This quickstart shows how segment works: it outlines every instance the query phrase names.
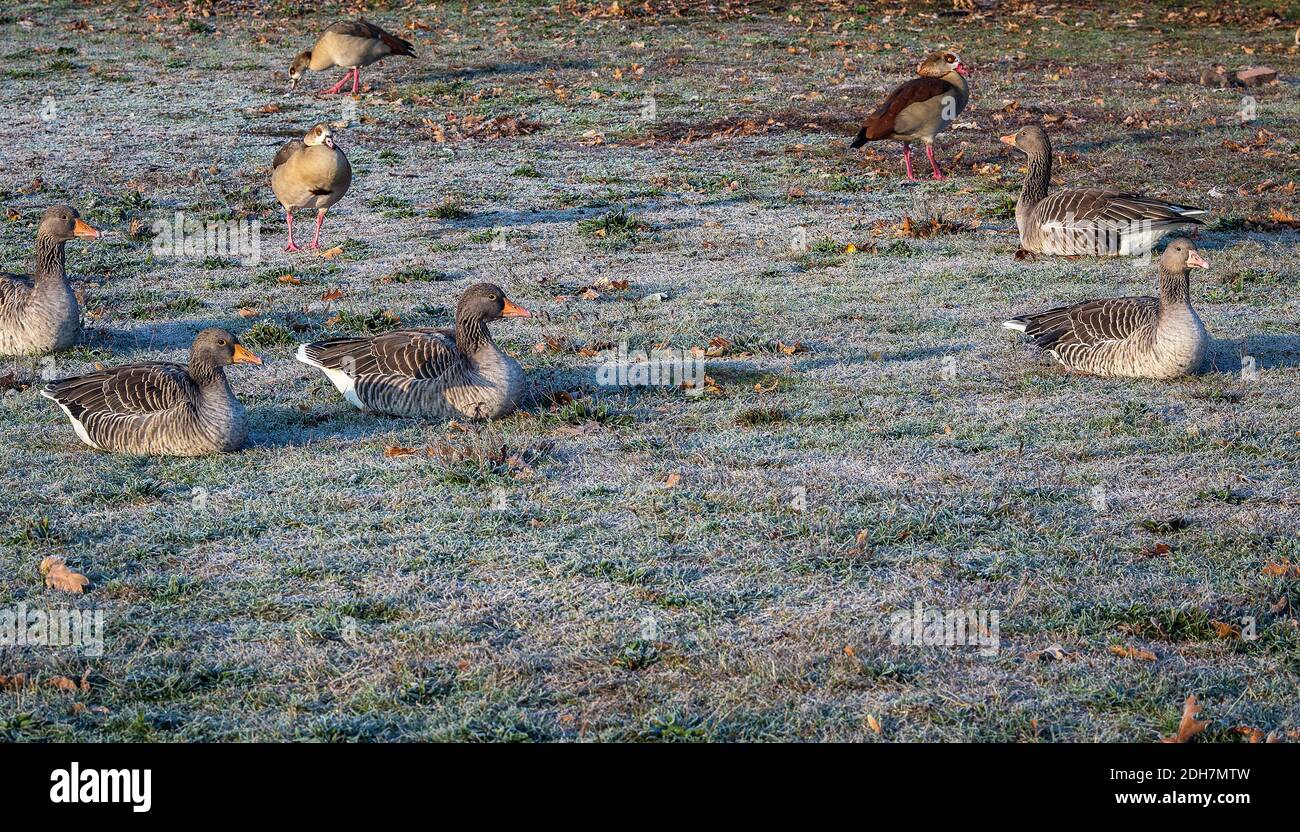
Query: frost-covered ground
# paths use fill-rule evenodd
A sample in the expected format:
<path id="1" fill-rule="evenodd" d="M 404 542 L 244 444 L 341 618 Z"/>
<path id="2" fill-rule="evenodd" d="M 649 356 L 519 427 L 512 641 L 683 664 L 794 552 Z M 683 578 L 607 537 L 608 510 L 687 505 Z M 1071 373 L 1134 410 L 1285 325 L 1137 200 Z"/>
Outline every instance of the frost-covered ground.
<path id="1" fill-rule="evenodd" d="M 1242 739 L 1237 727 L 1300 731 L 1300 575 L 1300 520 L 1300 352 L 1295 215 L 1300 156 L 1293 33 L 1253 5 L 1146 3 L 1133 15 L 1100 4 L 1018 5 L 972 14 L 932 5 L 718 3 L 709 14 L 651 0 L 652 15 L 596 16 L 590 3 L 415 4 L 364 12 L 416 42 L 419 57 L 364 71 L 359 99 L 312 97 L 342 73 L 316 74 L 286 96 L 287 64 L 342 9 L 285 1 L 259 14 L 184 16 L 153 4 L 10 3 L 0 15 L 6 118 L 0 121 L 0 269 L 25 271 L 39 211 L 65 201 L 115 237 L 68 246 L 69 270 L 86 296 L 85 344 L 49 363 L 0 361 L 0 529 L 0 607 L 103 609 L 106 650 L 0 648 L 0 675 L 26 674 L 28 685 L 0 693 L 0 737 L 11 739 L 612 739 L 1152 740 L 1172 732 L 1189 693 L 1201 700 L 1210 740 Z M 1106 182 L 1212 208 L 1212 225 L 1197 239 L 1212 268 L 1194 275 L 1194 300 L 1218 343 L 1208 373 L 1172 384 L 1067 377 L 998 324 L 1006 316 L 1092 296 L 1154 291 L 1151 263 L 1052 259 L 1018 263 L 1011 210 L 1022 169 L 996 136 L 1043 117 L 1051 120 L 1059 183 Z M 291 359 L 295 342 L 325 334 L 446 323 L 460 291 L 477 280 L 497 281 L 535 317 L 496 324 L 493 336 L 526 367 L 531 393 L 524 412 L 486 428 L 368 417 L 347 407 L 322 377 Z M 39 374 L 149 359 L 182 360 L 193 333 L 226 325 L 267 360 L 230 373 L 252 416 L 252 445 L 240 454 L 205 460 L 129 459 L 91 453 L 35 387 Z M 939 143 L 951 180 L 905 186 L 896 146 L 847 151 L 855 120 L 940 44 L 976 65 L 971 107 Z M 286 254 L 267 169 L 278 145 L 320 121 L 349 122 L 334 132 L 354 165 L 354 185 L 324 225 L 333 258 Z M 618 345 L 709 350 L 707 393 L 598 387 L 597 351 Z M 145 230 L 179 212 L 194 220 L 260 220 L 260 262 L 155 255 Z M 891 644 L 890 615 L 922 608 L 997 613 L 998 650 Z M 1200 70 L 1213 63 L 1274 65 L 1285 83 L 1253 91 L 1255 121 L 1242 123 L 1243 92 L 1199 85 Z M 46 589 L 36 566 L 53 553 L 93 580 L 82 598 Z M 87 674 L 88 691 L 63 692 L 49 680 Z"/>

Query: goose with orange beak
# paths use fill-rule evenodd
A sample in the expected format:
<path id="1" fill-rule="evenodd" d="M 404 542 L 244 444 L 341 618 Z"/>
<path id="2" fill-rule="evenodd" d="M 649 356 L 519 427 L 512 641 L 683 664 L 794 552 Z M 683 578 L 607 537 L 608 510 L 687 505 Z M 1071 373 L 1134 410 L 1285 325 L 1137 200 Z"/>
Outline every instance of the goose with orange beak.
<path id="1" fill-rule="evenodd" d="M 58 404 L 69 418 L 78 437 L 92 448 L 108 452 L 154 456 L 201 456 L 240 449 L 248 436 L 246 410 L 235 396 L 223 369 L 233 364 L 261 365 L 262 361 L 224 329 L 212 328 L 199 332 L 192 344 L 188 365 L 160 362 L 128 365 L 52 382 L 40 393 Z"/>
<path id="2" fill-rule="evenodd" d="M 1189 239 L 1179 238 L 1170 242 L 1159 261 L 1160 297 L 1127 297 L 1093 300 L 1010 319 L 1003 326 L 1034 337 L 1036 346 L 1045 350 L 1069 370 L 1101 376 L 1171 379 L 1194 373 L 1202 364 L 1211 338 L 1190 302 L 1190 269 L 1208 269 L 1208 264 Z"/>
<path id="3" fill-rule="evenodd" d="M 65 271 L 65 243 L 74 239 L 94 240 L 102 236 L 99 231 L 82 220 L 76 210 L 67 206 L 52 206 L 46 210 L 38 227 L 35 245 L 36 274 L 32 275 L 0 274 L 0 355 L 41 355 L 65 349 L 74 343 L 80 328 L 79 306 Z"/>
<path id="4" fill-rule="evenodd" d="M 336 338 L 301 345 L 297 353 L 298 360 L 322 371 L 349 403 L 362 410 L 390 415 L 436 419 L 496 419 L 515 411 L 526 381 L 520 363 L 494 345 L 487 324 L 502 318 L 530 318 L 530 313 L 510 300 L 499 286 L 481 282 L 468 288 L 458 301 L 452 329 L 416 328 L 395 330 L 377 336 Z"/>

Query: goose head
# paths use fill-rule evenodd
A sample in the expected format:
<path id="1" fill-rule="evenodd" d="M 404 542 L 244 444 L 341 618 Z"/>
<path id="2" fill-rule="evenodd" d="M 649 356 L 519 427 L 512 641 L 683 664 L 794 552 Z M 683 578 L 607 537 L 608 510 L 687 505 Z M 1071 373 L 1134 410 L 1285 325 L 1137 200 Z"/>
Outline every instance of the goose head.
<path id="1" fill-rule="evenodd" d="M 1031 156 L 1039 154 L 1050 153 L 1051 149 L 1050 141 L 1045 131 L 1039 125 L 1026 125 L 1014 133 L 1000 137 L 1000 141 L 1010 146 L 1014 147 Z"/>
<path id="2" fill-rule="evenodd" d="M 941 77 L 951 72 L 955 72 L 964 77 L 969 77 L 972 68 L 964 63 L 955 52 L 946 50 L 930 53 L 919 63 L 916 74 L 923 77 Z"/>
<path id="3" fill-rule="evenodd" d="M 1189 239 L 1181 237 L 1175 239 L 1168 244 L 1160 259 L 1160 266 L 1163 270 L 1177 274 L 1185 273 L 1192 268 L 1208 269 L 1208 263 L 1197 250 Z"/>
<path id="4" fill-rule="evenodd" d="M 303 72 L 308 69 L 312 58 L 312 50 L 305 50 L 297 55 L 292 62 L 289 70 L 290 90 L 295 89 L 302 76 Z"/>
<path id="5" fill-rule="evenodd" d="M 457 319 L 475 322 L 488 322 L 507 317 L 530 317 L 530 312 L 510 301 L 503 290 L 498 285 L 487 283 L 480 283 L 472 286 L 464 292 L 457 306 Z"/>
<path id="6" fill-rule="evenodd" d="M 56 205 L 47 209 L 38 228 L 38 235 L 61 242 L 77 238 L 98 239 L 102 232 L 83 221 L 76 210 L 68 206 Z"/>
<path id="7" fill-rule="evenodd" d="M 229 332 L 220 328 L 210 328 L 202 331 L 196 336 L 191 349 L 191 364 L 214 368 L 218 368 L 240 363 L 260 365 L 262 361 L 245 347 Z"/>
<path id="8" fill-rule="evenodd" d="M 333 138 L 331 128 L 327 125 L 322 123 L 316 125 L 308 131 L 304 138 L 304 144 L 309 147 L 313 146 L 322 145 L 332 149 L 335 149 L 335 142 Z"/>

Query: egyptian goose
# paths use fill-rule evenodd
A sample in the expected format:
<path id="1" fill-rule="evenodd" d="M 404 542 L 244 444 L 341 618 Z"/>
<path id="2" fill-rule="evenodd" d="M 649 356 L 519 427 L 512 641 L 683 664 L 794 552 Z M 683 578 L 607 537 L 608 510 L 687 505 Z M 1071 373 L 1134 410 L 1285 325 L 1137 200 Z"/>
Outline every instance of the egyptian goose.
<path id="1" fill-rule="evenodd" d="M 336 145 L 329 127 L 324 124 L 317 124 L 309 130 L 303 139 L 290 141 L 280 148 L 273 160 L 272 189 L 285 211 L 288 228 L 288 242 L 284 250 L 293 252 L 300 251 L 293 238 L 293 212 L 303 210 L 315 210 L 317 214 L 313 239 L 310 248 L 319 248 L 319 234 L 327 210 L 344 196 L 351 183 L 351 167 L 345 155 Z"/>
<path id="2" fill-rule="evenodd" d="M 1107 188 L 1067 188 L 1048 195 L 1052 164 L 1051 144 L 1045 131 L 1037 125 L 1029 125 L 999 140 L 1018 149 L 1028 157 L 1026 178 L 1016 206 L 1016 216 L 1021 248 L 1027 252 L 1054 255 L 1135 255 L 1148 253 L 1162 237 L 1177 226 L 1203 223 L 1197 217 L 1206 213 L 1203 209 L 1187 207 Z"/>
<path id="3" fill-rule="evenodd" d="M 140 455 L 195 456 L 238 450 L 247 438 L 246 412 L 233 393 L 223 368 L 234 363 L 262 364 L 261 360 L 241 345 L 235 337 L 223 329 L 211 328 L 199 332 L 192 344 L 188 367 L 173 363 L 157 362 L 129 365 L 53 382 L 40 392 L 57 403 L 68 416 L 79 439 L 96 450 Z"/>
<path id="4" fill-rule="evenodd" d="M 1206 329 L 1190 303 L 1189 272 L 1191 268 L 1209 268 L 1207 263 L 1187 238 L 1177 238 L 1168 245 L 1159 262 L 1160 297 L 1129 297 L 1094 300 L 1005 321 L 1003 326 L 1029 335 L 1068 369 L 1096 375 L 1169 379 L 1192 373 L 1202 364 L 1210 341 Z"/>
<path id="5" fill-rule="evenodd" d="M 372 337 L 338 338 L 300 345 L 297 360 L 322 370 L 348 402 L 363 410 L 392 415 L 433 418 L 493 419 L 514 411 L 524 387 L 524 373 L 519 363 L 496 347 L 485 324 L 504 317 L 529 317 L 529 312 L 510 301 L 499 286 L 479 282 L 465 291 L 456 308 L 454 329 L 403 329 Z"/>
<path id="6" fill-rule="evenodd" d="M 865 121 L 850 146 L 856 150 L 869 141 L 894 140 L 902 142 L 906 173 L 909 181 L 916 181 L 911 164 L 911 142 L 924 142 L 935 180 L 945 178 L 936 161 L 933 146 L 934 137 L 946 128 L 962 112 L 969 98 L 967 79 L 971 69 L 952 51 L 939 51 L 926 56 L 917 67 L 917 77 L 898 87 Z"/>
<path id="7" fill-rule="evenodd" d="M 363 19 L 355 21 L 340 21 L 327 28 L 311 49 L 299 53 L 293 61 L 289 73 L 291 90 L 295 88 L 304 70 L 318 72 L 334 67 L 345 67 L 348 71 L 336 85 L 322 92 L 326 94 L 339 93 L 351 76 L 352 82 L 351 93 L 355 95 L 359 88 L 359 69 L 391 55 L 415 57 L 412 44 Z"/>
<path id="8" fill-rule="evenodd" d="M 80 328 L 79 306 L 65 273 L 65 242 L 75 238 L 95 239 L 101 236 L 99 231 L 82 220 L 75 209 L 65 206 L 52 206 L 45 211 L 36 236 L 36 271 L 34 276 L 0 273 L 0 355 L 37 355 L 65 349 L 73 343 Z"/>

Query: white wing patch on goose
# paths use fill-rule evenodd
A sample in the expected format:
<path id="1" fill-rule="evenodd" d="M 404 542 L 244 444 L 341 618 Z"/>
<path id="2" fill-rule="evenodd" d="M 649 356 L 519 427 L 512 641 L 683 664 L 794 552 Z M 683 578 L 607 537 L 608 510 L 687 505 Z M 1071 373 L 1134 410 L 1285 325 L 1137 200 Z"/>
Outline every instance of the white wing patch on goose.
<path id="1" fill-rule="evenodd" d="M 91 439 L 85 427 L 80 420 L 74 417 L 69 408 L 59 401 L 45 389 L 39 392 L 44 397 L 54 401 L 63 411 L 71 423 L 76 434 L 83 443 L 96 450 L 103 450 L 100 446 Z"/>
<path id="2" fill-rule="evenodd" d="M 298 361 L 321 370 L 347 401 L 363 411 L 367 409 L 357 394 L 355 379 L 344 371 L 327 367 L 311 359 L 307 353 L 308 344 L 301 344 L 298 349 L 296 355 Z"/>

